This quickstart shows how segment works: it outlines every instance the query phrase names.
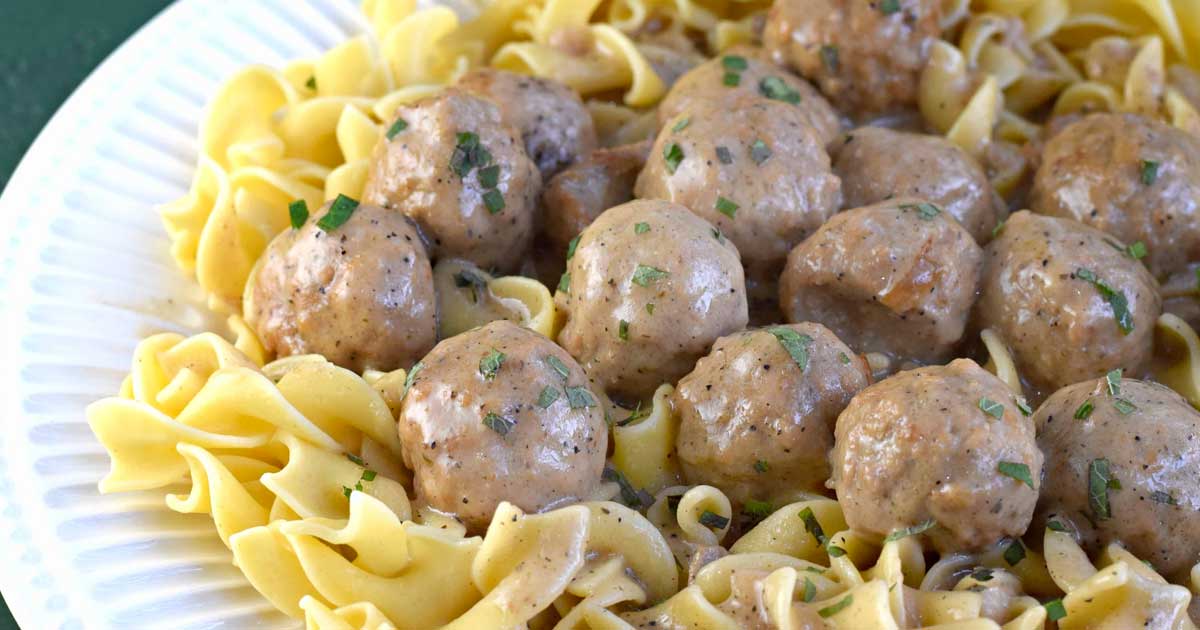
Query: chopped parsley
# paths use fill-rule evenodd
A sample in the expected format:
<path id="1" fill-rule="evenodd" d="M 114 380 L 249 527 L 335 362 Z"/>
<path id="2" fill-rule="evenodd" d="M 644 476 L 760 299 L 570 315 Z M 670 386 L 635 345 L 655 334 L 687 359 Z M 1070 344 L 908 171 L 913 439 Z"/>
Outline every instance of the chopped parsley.
<path id="1" fill-rule="evenodd" d="M 1005 548 L 1003 552 L 1003 558 L 1009 565 L 1015 567 L 1026 558 L 1026 550 L 1020 539 L 1014 538 L 1010 542 Z"/>
<path id="2" fill-rule="evenodd" d="M 1006 461 L 1000 461 L 998 464 L 998 469 L 1000 473 L 1011 478 L 1024 483 L 1032 489 L 1035 488 L 1030 469 L 1026 464 Z"/>
<path id="3" fill-rule="evenodd" d="M 402 403 L 414 383 L 417 376 L 424 367 L 422 362 L 417 362 L 407 373 L 400 399 Z"/>
<path id="4" fill-rule="evenodd" d="M 993 569 L 982 567 L 974 570 L 970 575 L 971 578 L 979 582 L 986 582 L 993 579 Z"/>
<path id="5" fill-rule="evenodd" d="M 917 212 L 919 217 L 924 220 L 932 220 L 941 214 L 941 210 L 933 204 L 925 202 L 917 204 L 903 204 L 899 208 L 906 211 L 912 210 Z"/>
<path id="6" fill-rule="evenodd" d="M 729 524 L 729 518 L 721 516 L 706 509 L 699 518 L 699 522 L 707 527 L 719 530 L 725 529 Z"/>
<path id="7" fill-rule="evenodd" d="M 839 52 L 837 45 L 821 45 L 820 54 L 822 61 L 828 70 L 835 73 L 839 71 L 840 67 Z"/>
<path id="8" fill-rule="evenodd" d="M 486 208 L 490 214 L 496 214 L 502 211 L 505 207 L 505 201 L 503 196 L 498 190 L 493 188 L 484 192 L 482 199 Z"/>
<path id="9" fill-rule="evenodd" d="M 761 80 L 759 86 L 759 90 L 762 95 L 769 99 L 782 101 L 791 104 L 798 104 L 801 100 L 800 94 L 789 86 L 783 79 L 777 76 L 768 76 Z"/>
<path id="10" fill-rule="evenodd" d="M 371 470 L 364 470 L 361 479 L 368 482 L 373 481 L 376 477 L 378 472 Z"/>
<path id="11" fill-rule="evenodd" d="M 300 199 L 290 203 L 288 207 L 290 222 L 293 229 L 300 229 L 306 222 L 309 216 L 309 211 L 305 200 Z"/>
<path id="12" fill-rule="evenodd" d="M 923 522 L 916 525 L 894 531 L 884 538 L 885 543 L 899 540 L 911 536 L 923 533 L 931 529 L 936 526 L 936 521 L 931 518 Z"/>
<path id="13" fill-rule="evenodd" d="M 635 234 L 642 234 L 647 233 L 650 229 L 650 225 L 645 222 L 637 222 L 634 227 Z"/>
<path id="14" fill-rule="evenodd" d="M 715 206 L 716 210 L 732 219 L 736 217 L 736 213 L 740 206 L 736 203 L 722 196 L 718 196 Z"/>
<path id="15" fill-rule="evenodd" d="M 501 436 L 506 436 L 511 430 L 515 426 L 516 422 L 495 413 L 489 412 L 484 416 L 483 424 Z"/>
<path id="16" fill-rule="evenodd" d="M 347 459 L 359 466 L 365 467 L 366 465 L 364 460 L 359 456 L 352 453 L 347 453 L 346 455 Z"/>
<path id="17" fill-rule="evenodd" d="M 772 150 L 760 139 L 757 139 L 751 144 L 750 153 L 752 159 L 756 165 L 760 165 L 772 156 Z"/>
<path id="18" fill-rule="evenodd" d="M 670 143 L 664 149 L 663 156 L 667 170 L 670 174 L 674 174 L 684 158 L 684 154 L 682 148 L 676 143 Z"/>
<path id="19" fill-rule="evenodd" d="M 316 91 L 318 87 L 317 81 L 315 75 L 309 77 L 305 84 L 306 87 L 311 90 Z"/>
<path id="20" fill-rule="evenodd" d="M 481 186 L 488 189 L 495 188 L 498 184 L 499 179 L 500 167 L 493 164 L 493 165 L 480 169 L 478 173 L 478 180 Z"/>
<path id="21" fill-rule="evenodd" d="M 722 57 L 722 64 L 725 70 L 733 72 L 741 72 L 748 69 L 748 63 L 745 57 L 737 55 L 726 55 Z"/>
<path id="22" fill-rule="evenodd" d="M 755 500 L 752 499 L 747 501 L 743 507 L 743 514 L 748 517 L 752 521 L 756 523 L 763 520 L 773 512 L 773 506 L 770 502 Z"/>
<path id="23" fill-rule="evenodd" d="M 566 272 L 561 275 L 557 290 L 563 292 L 561 293 L 569 294 L 570 290 L 570 286 L 571 276 L 570 272 Z"/>
<path id="24" fill-rule="evenodd" d="M 628 332 L 629 328 L 629 322 L 623 319 L 619 321 L 618 334 L 619 338 L 623 341 L 627 341 L 629 336 Z"/>
<path id="25" fill-rule="evenodd" d="M 655 310 L 655 304 L 653 303 L 647 303 L 645 307 L 645 309 L 648 314 L 653 315 Z"/>
<path id="26" fill-rule="evenodd" d="M 1002 404 L 985 397 L 981 397 L 978 403 L 978 407 L 985 413 L 997 419 L 1002 419 L 1004 412 L 1004 408 Z"/>
<path id="27" fill-rule="evenodd" d="M 840 362 L 845 365 L 850 365 L 851 361 L 850 357 L 844 352 L 839 352 L 838 354 Z"/>
<path id="28" fill-rule="evenodd" d="M 549 367 L 561 376 L 564 381 L 568 379 L 570 373 L 568 367 L 559 359 L 555 356 L 551 355 L 547 355 L 544 360 Z"/>
<path id="29" fill-rule="evenodd" d="M 642 287 L 648 287 L 656 282 L 669 276 L 669 272 L 650 266 L 638 264 L 632 278 L 632 282 Z"/>
<path id="30" fill-rule="evenodd" d="M 1094 410 L 1094 405 L 1090 399 L 1088 399 L 1077 408 L 1073 417 L 1078 420 L 1083 420 L 1088 418 Z"/>
<path id="31" fill-rule="evenodd" d="M 996 238 L 1002 231 L 1005 225 L 1006 221 L 1002 220 L 992 229 L 991 234 L 992 238 Z"/>
<path id="32" fill-rule="evenodd" d="M 574 386 L 565 388 L 569 406 L 572 409 L 590 408 L 595 407 L 596 403 L 592 395 L 585 386 Z"/>
<path id="33" fill-rule="evenodd" d="M 822 546 L 826 545 L 828 540 L 822 528 L 811 507 L 805 507 L 799 514 L 804 524 L 806 532 L 813 536 L 816 541 Z"/>
<path id="34" fill-rule="evenodd" d="M 739 73 L 726 71 L 723 75 L 722 81 L 724 86 L 731 87 L 736 87 L 740 85 L 741 76 Z"/>
<path id="35" fill-rule="evenodd" d="M 813 341 L 811 337 L 798 333 L 793 329 L 782 326 L 775 326 L 766 330 L 773 335 L 797 365 L 801 372 L 805 371 L 808 361 L 808 346 Z"/>
<path id="36" fill-rule="evenodd" d="M 491 153 L 480 143 L 479 136 L 473 132 L 459 132 L 456 136 L 457 143 L 451 157 L 450 166 L 453 172 L 461 178 L 468 176 L 473 169 L 487 167 L 492 161 Z"/>
<path id="37" fill-rule="evenodd" d="M 765 473 L 769 471 L 770 467 L 769 463 L 764 460 L 756 460 L 753 466 L 754 470 L 758 473 Z"/>
<path id="38" fill-rule="evenodd" d="M 648 507 L 653 501 L 642 492 L 637 491 L 621 472 L 614 468 L 609 467 L 605 467 L 602 473 L 602 481 L 616 482 L 620 489 L 621 498 L 623 503 L 628 506 L 635 509 L 644 506 Z"/>
<path id="39" fill-rule="evenodd" d="M 1047 602 L 1043 605 L 1046 611 L 1048 621 L 1057 621 L 1065 617 L 1067 614 L 1061 598 L 1058 598 Z"/>
<path id="40" fill-rule="evenodd" d="M 685 129 L 690 125 L 691 121 L 691 117 L 685 117 L 677 122 L 672 128 L 672 132 L 679 132 Z"/>
<path id="41" fill-rule="evenodd" d="M 560 395 L 557 389 L 551 386 L 545 386 L 540 394 L 537 402 L 537 406 L 543 409 L 548 409 L 560 396 Z"/>
<path id="42" fill-rule="evenodd" d="M 1120 396 L 1121 392 L 1120 386 L 1122 377 L 1122 368 L 1116 368 L 1105 375 L 1106 382 L 1109 393 L 1113 396 Z"/>
<path id="43" fill-rule="evenodd" d="M 890 15 L 900 11 L 900 5 L 899 0 L 880 0 L 879 5 L 879 10 L 885 15 Z"/>
<path id="44" fill-rule="evenodd" d="M 1120 482 L 1114 478 L 1111 470 L 1110 463 L 1106 458 L 1100 458 L 1091 461 L 1088 466 L 1088 501 L 1092 514 L 1100 520 L 1109 520 L 1112 516 L 1108 490 L 1113 489 L 1120 489 Z"/>
<path id="45" fill-rule="evenodd" d="M 831 558 L 835 558 L 844 556 L 847 554 L 846 550 L 840 547 L 832 545 L 830 545 L 825 548 L 827 553 Z"/>
<path id="46" fill-rule="evenodd" d="M 331 232 L 347 222 L 356 209 L 360 206 L 359 202 L 343 194 L 339 194 L 331 206 L 328 212 L 317 222 L 317 226 L 326 232 Z"/>
<path id="47" fill-rule="evenodd" d="M 1148 186 L 1152 185 L 1157 181 L 1159 173 L 1160 165 L 1159 161 L 1147 160 L 1140 161 L 1140 177 L 1142 184 Z"/>
<path id="48" fill-rule="evenodd" d="M 718 159 L 722 164 L 729 165 L 733 163 L 733 158 L 728 148 L 724 146 L 717 146 L 715 150 Z"/>
<path id="49" fill-rule="evenodd" d="M 1020 397 L 1015 400 L 1016 406 L 1023 416 L 1029 417 L 1034 412 L 1024 397 Z"/>
<path id="50" fill-rule="evenodd" d="M 479 373 L 488 381 L 493 380 L 507 356 L 493 347 L 489 353 L 482 358 L 479 363 Z"/>
<path id="51" fill-rule="evenodd" d="M 1113 404 L 1117 411 L 1122 415 L 1129 415 L 1138 408 L 1129 400 L 1122 398 L 1115 398 Z"/>
<path id="52" fill-rule="evenodd" d="M 1080 268 L 1074 273 L 1077 277 L 1093 284 L 1110 305 L 1117 323 L 1123 334 L 1129 334 L 1134 328 L 1133 316 L 1129 309 L 1128 300 L 1124 293 L 1110 286 L 1100 279 L 1091 271 L 1085 268 Z"/>
<path id="53" fill-rule="evenodd" d="M 1068 527 L 1060 521 L 1056 520 L 1051 520 L 1047 522 L 1047 528 L 1053 531 L 1058 532 L 1067 533 L 1070 531 Z"/>
<path id="54" fill-rule="evenodd" d="M 1125 253 L 1130 257 L 1134 259 L 1140 259 L 1145 257 L 1148 253 L 1148 249 L 1144 242 L 1140 241 L 1137 241 L 1125 248 Z"/>
<path id="55" fill-rule="evenodd" d="M 637 405 L 630 415 L 621 421 L 617 422 L 617 426 L 626 426 L 647 417 L 651 414 L 651 409 L 642 409 L 640 400 Z"/>
<path id="56" fill-rule="evenodd" d="M 853 596 L 851 593 L 836 603 L 818 610 L 818 615 L 823 618 L 827 618 L 832 616 L 850 606 L 853 602 Z"/>
<path id="57" fill-rule="evenodd" d="M 581 235 L 577 235 L 569 241 L 567 250 L 566 255 L 566 260 L 571 260 L 575 254 Z"/>
<path id="58" fill-rule="evenodd" d="M 1179 504 L 1177 501 L 1170 493 L 1161 491 L 1151 491 L 1150 498 L 1157 503 L 1175 506 Z"/>
<path id="59" fill-rule="evenodd" d="M 806 602 L 812 602 L 816 594 L 816 589 L 815 585 L 810 578 L 806 576 L 804 579 L 804 587 L 802 593 L 802 601 Z"/>
<path id="60" fill-rule="evenodd" d="M 396 135 L 406 130 L 409 126 L 406 120 L 398 118 L 389 128 L 386 133 L 386 138 L 390 141 L 394 139 Z"/>

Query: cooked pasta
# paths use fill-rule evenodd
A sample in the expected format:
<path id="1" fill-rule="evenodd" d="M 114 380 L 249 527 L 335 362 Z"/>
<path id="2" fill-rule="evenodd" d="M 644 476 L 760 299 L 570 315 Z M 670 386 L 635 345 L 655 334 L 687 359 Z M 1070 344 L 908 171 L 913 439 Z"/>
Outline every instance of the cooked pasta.
<path id="1" fill-rule="evenodd" d="M 1138 194 L 1159 184 L 1187 221 L 1200 134 L 1200 8 L 1188 0 L 891 0 L 855 5 L 833 0 L 475 0 L 455 9 L 403 0 L 363 0 L 368 31 L 313 59 L 240 71 L 214 96 L 200 129 L 201 154 L 189 195 L 161 208 L 175 261 L 198 282 L 231 334 L 151 335 L 138 346 L 119 394 L 88 406 L 87 421 L 112 460 L 100 491 L 161 490 L 171 511 L 208 515 L 240 572 L 274 606 L 312 630 L 742 628 L 1073 628 L 1195 628 L 1187 610 L 1200 586 L 1196 523 L 1173 513 L 1147 526 L 1176 529 L 1139 559 L 1109 532 L 1146 524 L 1111 512 L 1128 495 L 1154 510 L 1195 510 L 1200 489 L 1165 485 L 1195 455 L 1181 444 L 1177 466 L 1123 445 L 1163 474 L 1142 479 L 1114 455 L 1051 469 L 1046 426 L 1171 410 L 1151 432 L 1188 429 L 1177 410 L 1200 405 L 1200 345 L 1194 253 L 1169 233 L 1138 232 L 1044 205 L 1045 182 L 1029 175 L 1054 156 L 1052 136 L 1091 112 L 1129 114 L 1156 134 L 1123 175 Z M 834 129 L 852 118 L 944 135 L 922 146 L 904 134 L 882 136 L 915 165 L 878 164 L 850 151 L 855 133 Z M 654 107 L 694 65 L 722 83 L 700 86 L 680 114 L 661 118 Z M 1050 475 L 1061 485 L 1084 484 L 1085 521 L 1048 510 Z M 880 43 L 857 31 L 903 10 L 911 21 L 879 29 Z M 1054 406 L 1079 387 L 1089 392 L 1067 420 Z M 1029 348 L 1071 387 L 1046 387 Z M 849 190 L 855 167 L 889 190 Z M 954 197 L 972 186 L 973 230 Z M 796 481 L 791 459 L 815 469 L 816 485 Z M 828 13 L 847 19 L 846 33 L 820 32 Z M 754 115 L 786 127 L 796 138 L 761 131 Z M 812 226 L 782 224 L 787 213 L 819 216 Z M 546 214 L 568 227 L 571 234 L 545 235 Z M 487 97 L 469 82 L 508 81 Z M 931 366 L 970 351 L 982 360 Z M 375 349 L 404 345 L 404 360 Z M 947 164 L 981 174 L 956 179 Z M 1039 317 L 1050 331 L 1028 339 Z M 466 244 L 445 255 L 451 235 Z M 906 67 L 910 43 L 921 63 Z"/>

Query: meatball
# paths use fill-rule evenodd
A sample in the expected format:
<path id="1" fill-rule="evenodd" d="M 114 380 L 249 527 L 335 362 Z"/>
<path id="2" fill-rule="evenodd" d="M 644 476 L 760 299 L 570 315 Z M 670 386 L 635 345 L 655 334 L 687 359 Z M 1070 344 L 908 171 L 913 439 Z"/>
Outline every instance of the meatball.
<path id="1" fill-rule="evenodd" d="M 749 281 L 755 284 L 774 283 L 789 251 L 836 212 L 841 203 L 840 182 L 833 174 L 822 143 L 796 107 L 783 102 L 745 95 L 729 100 L 695 100 L 660 131 L 645 168 L 639 176 L 635 192 L 639 198 L 665 199 L 683 205 L 718 227 L 739 248 Z"/>
<path id="2" fill-rule="evenodd" d="M 536 166 L 529 160 L 514 129 L 501 121 L 499 109 L 490 101 L 451 87 L 436 96 L 399 108 L 396 120 L 389 124 L 387 136 L 376 146 L 365 184 L 364 195 L 367 202 L 403 212 L 415 220 L 435 258 L 464 258 L 484 268 L 512 271 L 517 268 L 532 238 L 536 205 L 542 182 Z"/>
<path id="3" fill-rule="evenodd" d="M 880 127 L 861 127 L 847 134 L 843 140 L 831 147 L 834 173 L 841 179 L 845 207 L 860 207 L 896 197 L 916 197 L 925 199 L 941 208 L 960 223 L 980 243 L 988 240 L 1004 209 L 1003 201 L 994 190 L 985 172 L 978 162 L 956 145 L 943 137 L 897 131 Z"/>
<path id="4" fill-rule="evenodd" d="M 403 401 L 398 425 L 405 463 L 413 470 L 416 501 L 456 516 L 473 532 L 484 531 L 500 501 L 509 501 L 529 513 L 591 496 L 599 486 L 607 445 L 607 429 L 598 399 L 589 389 L 583 369 L 564 351 L 545 337 L 507 321 L 497 321 L 442 341 L 414 368 L 411 387 Z"/>
<path id="5" fill-rule="evenodd" d="M 627 402 L 647 399 L 660 384 L 672 383 L 689 372 L 717 338 L 745 328 L 748 315 L 744 278 L 736 247 L 711 225 L 683 207 L 669 202 L 638 200 L 609 209 L 582 233 L 556 296 L 567 319 L 558 339 L 562 346 L 583 365 L 589 376 L 609 394 Z"/>
<path id="6" fill-rule="evenodd" d="M 898 199 L 839 213 L 790 253 L 780 283 L 780 303 L 789 322 L 814 321 L 825 325 L 858 352 L 880 352 L 896 358 L 935 363 L 947 359 L 962 336 L 977 289 L 982 262 L 982 250 L 960 224 L 932 204 L 916 199 Z"/>
<path id="7" fill-rule="evenodd" d="M 562 169 L 597 147 L 597 139 L 591 115 L 577 93 L 565 85 L 552 80 L 523 75 L 496 69 L 483 68 L 470 71 L 458 81 L 461 88 L 490 99 L 499 107 L 502 119 L 517 130 L 522 138 L 526 152 L 539 169 L 543 180 L 547 180 Z"/>
<path id="8" fill-rule="evenodd" d="M 338 365 L 357 372 L 372 369 L 387 371 L 412 365 L 436 343 L 437 309 L 430 263 L 416 229 L 403 214 L 342 198 L 321 208 L 299 229 L 287 229 L 271 241 L 253 272 L 245 303 L 245 316 L 268 351 L 278 356 L 317 353 Z M 337 227 L 319 225 L 335 203 L 340 211 L 352 209 L 349 219 Z"/>
<path id="9" fill-rule="evenodd" d="M 913 106 L 916 102 L 919 78 L 927 60 L 931 45 L 940 35 L 940 2 L 933 0 L 897 0 L 893 2 L 853 0 L 776 0 L 768 15 L 764 32 L 764 45 L 778 64 L 789 66 L 816 84 L 842 112 L 861 120 Z"/>
<path id="10" fill-rule="evenodd" d="M 694 371 L 679 381 L 672 403 L 681 420 L 676 446 L 688 483 L 718 486 L 732 499 L 743 504 L 750 500 L 789 501 L 802 491 L 821 493 L 830 472 L 827 454 L 833 445 L 833 428 L 838 415 L 857 392 L 868 385 L 870 371 L 867 363 L 821 324 L 806 323 L 737 333 L 717 340 L 711 353 L 698 362 Z"/>
<path id="11" fill-rule="evenodd" d="M 1048 393 L 1066 385 L 1097 377 L 1119 367 L 1139 375 L 1151 359 L 1155 323 L 1163 308 L 1156 281 L 1139 261 L 1125 252 L 1126 246 L 1098 230 L 1072 220 L 1042 216 L 1021 210 L 1009 219 L 996 239 L 986 247 L 980 298 L 973 313 L 977 327 L 994 329 L 1011 348 L 1020 373 L 1038 390 Z"/>
<path id="12" fill-rule="evenodd" d="M 637 176 L 645 164 L 651 145 L 648 141 L 596 150 L 580 161 L 561 172 L 548 182 L 542 197 L 545 216 L 545 233 L 560 251 L 565 251 L 569 241 L 578 235 L 606 209 L 633 200 L 633 191 Z"/>
<path id="13" fill-rule="evenodd" d="M 1130 379 L 1116 380 L 1115 393 L 1108 378 L 1077 383 L 1055 392 L 1035 413 L 1039 445 L 1047 457 L 1044 484 L 1034 523 L 1039 528 L 1052 519 L 1072 524 L 1086 550 L 1097 554 L 1110 542 L 1119 542 L 1138 558 L 1151 562 L 1160 573 L 1178 583 L 1184 583 L 1192 566 L 1200 560 L 1200 485 L 1196 482 L 1200 465 L 1200 414 L 1175 392 L 1158 384 Z"/>
<path id="14" fill-rule="evenodd" d="M 1093 114 L 1073 123 L 1047 141 L 1031 192 L 1030 209 L 1039 213 L 1075 219 L 1102 230 L 1129 244 L 1142 240 L 1148 249 L 1146 264 L 1156 277 L 1163 278 L 1200 259 L 1200 139 L 1167 124 L 1135 114 Z"/>
<path id="15" fill-rule="evenodd" d="M 841 126 L 838 114 L 828 102 L 812 85 L 769 61 L 761 49 L 739 46 L 698 66 L 680 78 L 659 105 L 657 111 L 660 127 L 694 105 L 697 101 L 732 102 L 743 96 L 769 94 L 787 99 L 789 93 L 794 93 L 798 99 L 793 105 L 816 133 L 823 147 L 839 137 Z"/>
<path id="16" fill-rule="evenodd" d="M 1020 412 L 1013 394 L 1003 382 L 970 360 L 958 359 L 945 366 L 934 366 L 905 371 L 870 386 L 855 396 L 837 420 L 832 461 L 832 485 L 851 529 L 883 536 L 899 529 L 920 525 L 932 519 L 935 525 L 923 534 L 939 552 L 979 550 L 1002 538 L 1022 536 L 1030 522 L 1038 496 L 1043 458 L 1035 440 L 1034 423 Z"/>

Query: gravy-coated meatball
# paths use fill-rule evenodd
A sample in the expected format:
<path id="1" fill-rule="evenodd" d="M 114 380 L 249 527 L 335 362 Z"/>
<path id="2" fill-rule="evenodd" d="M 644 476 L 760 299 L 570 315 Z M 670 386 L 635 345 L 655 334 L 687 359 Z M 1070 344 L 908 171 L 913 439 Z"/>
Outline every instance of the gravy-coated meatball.
<path id="1" fill-rule="evenodd" d="M 414 219 L 431 249 L 432 257 L 464 258 L 482 267 L 510 271 L 518 267 L 532 237 L 535 211 L 542 180 L 535 165 L 528 159 L 517 131 L 502 121 L 498 108 L 490 101 L 452 87 L 438 95 L 398 109 L 397 118 L 408 125 L 391 135 L 391 130 L 402 127 L 395 120 L 389 124 L 389 137 L 382 138 L 375 150 L 365 186 L 365 201 L 402 212 Z"/>
<path id="2" fill-rule="evenodd" d="M 897 199 L 837 214 L 791 252 L 780 281 L 780 305 L 790 322 L 814 321 L 826 325 L 857 352 L 881 352 L 897 358 L 930 363 L 947 359 L 962 336 L 976 294 L 982 261 L 982 250 L 959 223 L 931 204 L 917 199 Z"/>
<path id="3" fill-rule="evenodd" d="M 736 247 L 707 222 L 681 206 L 669 202 L 639 200 L 609 209 L 582 233 L 557 296 L 568 318 L 558 340 L 582 365 L 591 379 L 609 394 L 625 401 L 644 400 L 662 383 L 672 383 L 689 372 L 717 338 L 743 329 L 749 319 L 743 273 Z"/>
<path id="4" fill-rule="evenodd" d="M 727 101 L 696 100 L 662 128 L 635 190 L 637 197 L 669 200 L 681 204 L 718 227 L 740 250 L 748 278 L 756 282 L 775 279 L 789 251 L 837 211 L 841 200 L 839 179 L 833 175 L 822 143 L 795 105 L 746 95 Z"/>
<path id="5" fill-rule="evenodd" d="M 1156 281 L 1139 261 L 1121 251 L 1125 246 L 1102 232 L 1069 219 L 1042 216 L 1021 210 L 1009 219 L 996 239 L 986 247 L 981 293 L 974 314 L 977 327 L 994 329 L 1011 348 L 1020 373 L 1038 390 L 1048 393 L 1066 385 L 1102 375 L 1115 368 L 1124 367 L 1127 374 L 1140 374 L 1151 358 L 1155 322 L 1163 310 Z M 1110 289 L 1122 295 L 1115 306 L 1108 296 Z"/>
<path id="6" fill-rule="evenodd" d="M 802 491 L 821 493 L 829 476 L 828 454 L 833 445 L 833 429 L 837 416 L 855 394 L 869 384 L 868 364 L 821 324 L 806 323 L 742 332 L 717 340 L 711 353 L 698 362 L 694 371 L 679 381 L 672 404 L 682 420 L 676 446 L 688 483 L 718 486 L 734 500 L 743 504 L 749 500 L 788 501 Z"/>
<path id="7" fill-rule="evenodd" d="M 651 145 L 649 140 L 638 143 L 599 149 L 561 172 L 548 182 L 542 196 L 545 220 L 544 231 L 560 252 L 564 251 L 570 240 L 577 236 L 605 210 L 632 200 L 636 179 L 646 161 Z"/>
<path id="8" fill-rule="evenodd" d="M 555 81 L 488 68 L 472 70 L 458 81 L 461 88 L 490 99 L 499 107 L 502 119 L 518 131 L 523 141 L 526 152 L 540 170 L 543 180 L 546 180 L 596 147 L 597 140 L 592 118 L 577 93 L 568 87 Z"/>
<path id="9" fill-rule="evenodd" d="M 919 78 L 927 60 L 930 46 L 940 35 L 940 3 L 936 0 L 899 0 L 895 3 L 859 0 L 776 0 L 767 18 L 763 43 L 778 64 L 790 66 L 817 85 L 842 112 L 860 119 L 912 106 L 916 101 Z"/>
<path id="10" fill-rule="evenodd" d="M 772 83 L 776 82 L 797 95 L 799 100 L 793 105 L 816 133 L 823 147 L 839 137 L 841 126 L 838 113 L 811 84 L 767 60 L 767 55 L 761 49 L 739 46 L 698 66 L 680 78 L 659 105 L 657 112 L 660 127 L 698 102 L 733 103 L 743 96 L 762 96 L 764 91 L 774 89 Z M 737 76 L 737 85 L 728 85 L 734 81 L 729 75 Z"/>
<path id="11" fill-rule="evenodd" d="M 1200 555 L 1200 415 L 1176 392 L 1157 384 L 1129 379 L 1119 380 L 1118 394 L 1112 394 L 1107 378 L 1078 383 L 1055 392 L 1035 413 L 1039 445 L 1047 457 L 1043 489 L 1034 525 L 1041 528 L 1050 519 L 1071 523 L 1086 550 L 1097 554 L 1110 542 L 1119 542 L 1138 558 L 1151 562 L 1161 574 L 1181 584 Z"/>
<path id="12" fill-rule="evenodd" d="M 980 243 L 988 241 L 1003 208 L 1003 201 L 993 189 L 983 168 L 967 153 L 944 137 L 898 131 L 880 127 L 861 127 L 847 134 L 843 140 L 831 147 L 834 173 L 841 179 L 845 207 L 859 207 L 898 197 L 912 197 L 923 198 L 936 205 L 955 219 Z"/>
<path id="13" fill-rule="evenodd" d="M 1030 522 L 1038 495 L 1043 458 L 1037 447 L 1033 422 L 1019 411 L 1014 395 L 1003 382 L 968 359 L 958 359 L 945 366 L 925 367 L 899 373 L 861 391 L 837 419 L 831 478 L 849 527 L 881 536 L 934 519 L 935 525 L 924 534 L 940 552 L 981 549 L 1004 537 L 1022 536 Z M 1035 487 L 1000 471 L 1002 462 L 1006 471 L 1025 466 Z"/>
<path id="14" fill-rule="evenodd" d="M 1200 139 L 1165 123 L 1132 114 L 1106 114 L 1092 114 L 1068 126 L 1046 143 L 1031 194 L 1031 209 L 1039 213 L 1072 218 L 1102 230 L 1127 243 L 1144 242 L 1149 252 L 1145 262 L 1156 277 L 1163 278 L 1200 259 Z"/>
<path id="15" fill-rule="evenodd" d="M 442 341 L 422 361 L 402 405 L 398 428 L 406 464 L 413 470 L 417 502 L 456 516 L 473 532 L 483 532 L 500 502 L 508 501 L 529 512 L 588 498 L 599 486 L 607 445 L 607 429 L 598 398 L 589 390 L 584 372 L 568 354 L 545 337 L 507 321 L 497 321 Z"/>
<path id="16" fill-rule="evenodd" d="M 245 306 L 246 318 L 268 351 L 278 356 L 317 353 L 338 365 L 359 373 L 368 368 L 387 371 L 411 366 L 436 343 L 437 315 L 431 267 L 418 233 L 404 215 L 376 206 L 360 203 L 345 223 L 327 232 L 316 224 L 330 211 L 328 203 L 300 228 L 286 230 L 270 242 L 252 276 Z"/>

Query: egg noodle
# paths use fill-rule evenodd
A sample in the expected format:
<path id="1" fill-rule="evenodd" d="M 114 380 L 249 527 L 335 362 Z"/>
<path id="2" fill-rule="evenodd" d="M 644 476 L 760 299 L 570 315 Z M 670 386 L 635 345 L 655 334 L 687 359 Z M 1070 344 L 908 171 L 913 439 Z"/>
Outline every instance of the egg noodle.
<path id="1" fill-rule="evenodd" d="M 1193 627 L 1187 612 L 1193 593 L 1200 593 L 1200 565 L 1192 569 L 1190 588 L 1172 584 L 1116 544 L 1090 559 L 1068 533 L 1045 529 L 1040 553 L 1013 539 L 978 554 L 949 554 L 930 564 L 916 537 L 894 535 L 883 541 L 849 530 L 836 500 L 798 494 L 790 504 L 748 506 L 742 515 L 716 487 L 684 487 L 674 451 L 679 422 L 668 401 L 672 387 L 660 386 L 650 407 L 613 426 L 613 450 L 602 497 L 534 515 L 502 502 L 483 538 L 451 519 L 410 505 L 411 475 L 403 465 L 395 418 L 410 380 L 403 371 L 356 374 L 313 355 L 272 360 L 241 317 L 246 283 L 268 242 L 289 225 L 288 203 L 301 198 L 314 208 L 340 194 L 360 199 L 371 153 L 396 107 L 435 93 L 473 67 L 488 65 L 559 80 L 587 97 L 602 139 L 609 144 L 650 137 L 654 106 L 669 86 L 655 60 L 658 37 L 701 36 L 713 52 L 756 40 L 756 23 L 770 3 L 759 0 L 498 0 L 462 7 L 417 8 L 415 0 L 365 0 L 362 8 L 371 29 L 313 60 L 295 61 L 281 70 L 255 66 L 237 73 L 216 95 L 200 128 L 201 154 L 191 192 L 161 210 L 176 261 L 203 286 L 212 308 L 229 316 L 233 343 L 213 333 L 153 336 L 140 343 L 119 395 L 90 405 L 87 420 L 113 460 L 100 491 L 173 490 L 185 479 L 191 490 L 164 498 L 174 512 L 208 514 L 244 576 L 273 605 L 316 630 L 539 628 L 613 630 L 637 627 L 739 629 L 752 611 L 780 629 L 853 628 L 1035 629 L 1054 619 L 1060 628 Z M 1019 147 L 1039 135 L 1029 112 L 1134 111 L 1200 134 L 1196 87 L 1179 67 L 1200 65 L 1200 2 L 1183 0 L 947 0 L 940 40 L 920 81 L 919 106 L 928 124 L 983 161 L 1000 192 L 1012 191 L 1027 167 Z M 561 322 L 549 289 L 531 278 L 492 276 L 443 260 L 434 269 L 443 338 L 496 319 L 511 319 L 553 339 Z M 1183 358 L 1156 375 L 1195 404 L 1200 403 L 1200 339 L 1182 320 L 1167 314 L 1158 323 L 1158 345 Z M 1000 338 L 984 330 L 990 369 L 1019 392 L 1017 372 Z M 464 269 L 480 280 L 460 287 Z M 739 539 L 726 538 L 741 523 Z"/>

